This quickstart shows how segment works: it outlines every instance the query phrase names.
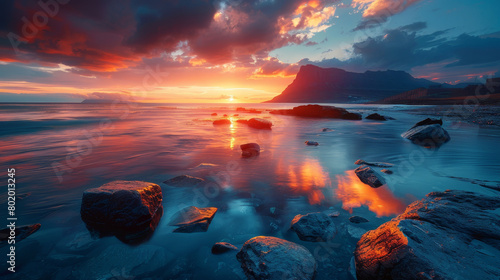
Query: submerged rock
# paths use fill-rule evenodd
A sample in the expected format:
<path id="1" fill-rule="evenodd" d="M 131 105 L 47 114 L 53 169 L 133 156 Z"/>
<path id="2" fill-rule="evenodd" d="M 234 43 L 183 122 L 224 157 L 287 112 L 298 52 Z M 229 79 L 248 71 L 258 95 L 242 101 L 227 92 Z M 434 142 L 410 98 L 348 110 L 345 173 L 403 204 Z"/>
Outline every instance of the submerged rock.
<path id="1" fill-rule="evenodd" d="M 101 235 L 116 235 L 119 239 L 130 240 L 141 239 L 154 231 L 163 213 L 161 188 L 157 184 L 139 181 L 113 181 L 100 187 L 86 190 L 83 194 L 81 208 L 81 217 L 91 231 L 95 231 Z"/>
<path id="2" fill-rule="evenodd" d="M 355 162 L 356 165 L 365 165 L 377 167 L 389 168 L 394 166 L 394 165 L 390 163 L 380 162 L 367 162 L 363 160 L 360 159 Z"/>
<path id="3" fill-rule="evenodd" d="M 222 254 L 231 251 L 237 251 L 238 249 L 237 247 L 229 243 L 225 242 L 218 242 L 213 245 L 211 250 L 212 254 Z"/>
<path id="4" fill-rule="evenodd" d="M 212 113 L 211 116 L 217 116 L 219 114 L 215 113 Z"/>
<path id="5" fill-rule="evenodd" d="M 374 279 L 498 279 L 500 275 L 500 267 L 497 262 L 500 257 L 500 217 L 497 213 L 500 206 L 500 196 L 487 196 L 465 191 L 448 191 L 442 192 L 434 192 L 427 195 L 424 199 L 415 202 L 408 206 L 404 213 L 399 216 L 362 236 L 357 245 L 355 252 L 355 256 L 357 276 L 359 280 Z"/>
<path id="6" fill-rule="evenodd" d="M 311 213 L 304 215 L 296 215 L 291 223 L 291 229 L 295 231 L 300 239 L 304 241 L 321 242 L 325 242 L 333 239 L 337 233 L 337 229 L 333 221 L 329 216 L 321 212 L 316 213 Z"/>
<path id="7" fill-rule="evenodd" d="M 217 120 L 213 121 L 213 125 L 231 125 L 231 121 L 228 119 L 219 119 L 221 120 Z"/>
<path id="8" fill-rule="evenodd" d="M 305 141 L 305 144 L 309 146 L 317 146 L 320 144 L 318 142 L 312 141 Z"/>
<path id="9" fill-rule="evenodd" d="M 15 234 L 15 241 L 16 243 L 26 238 L 40 229 L 41 225 L 41 224 L 37 223 L 37 224 L 22 226 L 10 228 L 10 227 L 5 228 L 0 230 L 0 247 L 6 245 L 8 245 L 9 238 L 11 235 L 11 231 L 13 230 Z"/>
<path id="10" fill-rule="evenodd" d="M 345 109 L 332 106 L 312 105 L 304 105 L 296 107 L 292 109 L 288 109 L 276 110 L 270 111 L 271 114 L 275 114 L 284 115 L 304 117 L 317 118 L 327 118 L 342 119 L 357 120 L 361 120 L 362 118 L 361 114 L 353 113 L 349 112 Z"/>
<path id="11" fill-rule="evenodd" d="M 241 145 L 240 146 L 240 147 L 242 151 L 242 157 L 249 157 L 258 156 L 260 153 L 260 146 L 256 143 L 249 143 Z"/>
<path id="12" fill-rule="evenodd" d="M 365 218 L 358 216 L 353 216 L 349 218 L 349 221 L 352 223 L 366 223 L 370 221 Z"/>
<path id="13" fill-rule="evenodd" d="M 163 183 L 171 186 L 180 187 L 190 187 L 197 186 L 203 183 L 205 183 L 205 180 L 201 178 L 195 177 L 188 175 L 180 175 L 165 181 Z"/>
<path id="14" fill-rule="evenodd" d="M 328 128 L 323 128 L 322 130 L 323 132 L 327 132 L 334 131 L 332 129 Z"/>
<path id="15" fill-rule="evenodd" d="M 272 122 L 268 120 L 260 118 L 253 118 L 249 120 L 248 119 L 247 125 L 250 127 L 257 129 L 271 129 L 272 125 Z"/>
<path id="16" fill-rule="evenodd" d="M 377 113 L 372 113 L 374 114 L 371 114 L 365 117 L 365 119 L 375 120 L 384 121 L 388 120 L 388 118 Z"/>
<path id="17" fill-rule="evenodd" d="M 200 208 L 193 206 L 189 206 L 177 212 L 172 218 L 169 225 L 173 226 L 177 226 L 179 227 L 173 231 L 175 232 L 189 233 L 198 232 L 206 232 L 212 220 L 218 209 L 214 207 Z"/>
<path id="18" fill-rule="evenodd" d="M 385 181 L 378 173 L 368 166 L 363 165 L 355 169 L 355 173 L 362 182 L 372 187 L 373 188 L 377 188 L 385 184 L 386 183 Z"/>
<path id="19" fill-rule="evenodd" d="M 258 236 L 247 241 L 237 255 L 238 260 L 245 273 L 249 279 L 262 280 L 280 280 L 285 279 L 308 280 L 313 279 L 316 268 L 316 262 L 312 254 L 304 247 L 298 244 L 274 237 L 262 236 Z"/>
<path id="20" fill-rule="evenodd" d="M 401 135 L 402 137 L 410 140 L 415 144 L 426 147 L 430 148 L 434 147 L 438 147 L 449 141 L 451 139 L 447 131 L 442 128 L 442 120 L 432 119 L 429 118 L 419 122 L 406 132 Z"/>

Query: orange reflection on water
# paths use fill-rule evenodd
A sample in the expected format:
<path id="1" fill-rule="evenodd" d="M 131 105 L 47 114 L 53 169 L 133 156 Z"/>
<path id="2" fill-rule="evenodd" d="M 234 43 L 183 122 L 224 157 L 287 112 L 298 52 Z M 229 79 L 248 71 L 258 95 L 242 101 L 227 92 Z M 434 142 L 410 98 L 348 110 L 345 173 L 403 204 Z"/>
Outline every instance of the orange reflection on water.
<path id="1" fill-rule="evenodd" d="M 307 159 L 300 165 L 295 166 L 290 164 L 288 171 L 288 175 L 289 185 L 294 192 L 306 195 L 310 204 L 318 204 L 325 199 L 322 189 L 327 185 L 331 185 L 328 173 L 324 171 L 321 165 L 317 160 L 311 159 Z"/>
<path id="2" fill-rule="evenodd" d="M 385 184 L 380 187 L 375 189 L 361 182 L 353 170 L 346 171 L 346 175 L 337 175 L 338 183 L 338 187 L 336 190 L 336 194 L 343 204 L 342 208 L 351 212 L 353 208 L 364 205 L 368 206 L 369 210 L 377 214 L 377 216 L 388 216 L 400 214 L 404 211 L 405 205 L 402 200 L 395 197 Z"/>

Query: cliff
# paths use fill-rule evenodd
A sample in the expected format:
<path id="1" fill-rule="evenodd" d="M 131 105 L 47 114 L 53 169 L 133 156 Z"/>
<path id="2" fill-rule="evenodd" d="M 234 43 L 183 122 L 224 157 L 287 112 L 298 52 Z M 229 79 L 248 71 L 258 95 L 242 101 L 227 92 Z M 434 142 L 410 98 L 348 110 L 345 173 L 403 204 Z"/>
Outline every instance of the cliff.
<path id="1" fill-rule="evenodd" d="M 312 65 L 306 65 L 301 67 L 294 81 L 279 95 L 266 102 L 299 103 L 308 103 L 312 102 L 329 103 L 358 103 L 369 102 L 382 99 L 403 92 L 422 87 L 434 86 L 439 84 L 423 79 L 416 79 L 409 74 L 403 71 L 367 71 L 364 73 L 355 73 L 336 68 L 323 68 Z"/>

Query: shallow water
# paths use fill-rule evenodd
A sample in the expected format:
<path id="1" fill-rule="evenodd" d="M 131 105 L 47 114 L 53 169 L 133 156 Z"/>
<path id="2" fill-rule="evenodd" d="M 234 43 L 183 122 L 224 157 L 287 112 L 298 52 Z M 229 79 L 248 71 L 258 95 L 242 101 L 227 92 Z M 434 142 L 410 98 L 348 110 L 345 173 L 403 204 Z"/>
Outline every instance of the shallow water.
<path id="1" fill-rule="evenodd" d="M 17 195 L 30 194 L 17 202 L 18 224 L 42 223 L 42 229 L 17 245 L 17 271 L 15 279 L 245 279 L 233 253 L 217 256 L 211 255 L 210 249 L 214 242 L 227 241 L 239 247 L 249 238 L 259 235 L 272 235 L 296 242 L 307 247 L 318 261 L 317 279 L 349 279 L 349 263 L 357 240 L 347 233 L 348 218 L 352 215 L 364 216 L 371 222 L 354 226 L 367 230 L 373 229 L 402 212 L 408 204 L 430 192 L 451 189 L 469 190 L 494 195 L 495 191 L 449 176 L 500 182 L 500 128 L 484 127 L 444 119 L 444 125 L 453 139 L 437 150 L 427 150 L 402 139 L 399 135 L 427 116 L 407 113 L 418 106 L 398 106 L 338 105 L 354 112 L 368 113 L 377 112 L 397 119 L 385 122 L 365 120 L 357 121 L 301 118 L 277 115 L 236 112 L 236 107 L 268 109 L 273 108 L 291 108 L 297 104 L 138 104 L 115 106 L 99 104 L 0 104 L 1 133 L 0 140 L 1 170 L 16 168 Z M 138 246 L 126 246 L 113 236 L 92 241 L 79 214 L 82 191 L 116 179 L 149 181 L 159 184 L 163 191 L 164 214 L 152 238 Z M 300 241 L 295 234 L 287 231 L 294 215 L 331 209 L 342 212 L 335 222 L 339 230 L 335 239 L 327 243 L 315 243 Z M 220 208 L 206 233 L 172 233 L 174 228 L 168 225 L 169 218 L 184 206 L 213 207 Z M 385 175 L 389 185 L 374 190 L 359 182 L 352 172 L 357 159 L 394 163 L 393 175 Z M 176 188 L 164 185 L 163 181 L 184 174 L 211 179 L 218 183 L 192 188 Z M 234 121 L 252 117 L 268 118 L 274 125 L 272 131 L 256 130 Z M 262 149 L 259 158 L 241 159 L 240 144 L 257 141 Z M 220 118 L 226 113 L 234 123 L 230 126 L 213 127 L 212 121 Z M 304 145 L 308 139 L 321 144 L 316 147 Z M 2 192 L 0 199 L 6 209 L 6 192 Z M 323 133 L 322 128 L 332 129 Z"/>

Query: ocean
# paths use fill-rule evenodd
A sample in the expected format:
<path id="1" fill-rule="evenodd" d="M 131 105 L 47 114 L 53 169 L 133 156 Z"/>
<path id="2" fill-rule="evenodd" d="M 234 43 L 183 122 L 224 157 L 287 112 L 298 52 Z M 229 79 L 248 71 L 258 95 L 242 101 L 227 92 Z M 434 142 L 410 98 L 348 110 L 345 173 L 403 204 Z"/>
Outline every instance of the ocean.
<path id="1" fill-rule="evenodd" d="M 16 267 L 18 271 L 14 276 L 2 270 L 3 279 L 246 279 L 234 254 L 212 255 L 210 249 L 215 242 L 229 242 L 239 247 L 248 239 L 260 235 L 280 237 L 303 245 L 312 252 L 318 263 L 317 279 L 351 279 L 349 267 L 357 240 L 355 232 L 370 230 L 402 213 L 407 205 L 431 192 L 449 189 L 467 190 L 492 195 L 499 193 L 480 185 L 500 185 L 500 128 L 496 126 L 482 126 L 445 116 L 443 127 L 450 133 L 451 141 L 436 149 L 426 149 L 403 139 L 401 134 L 423 119 L 434 116 L 426 108 L 435 110 L 436 106 L 332 104 L 365 115 L 375 112 L 395 118 L 390 121 L 314 119 L 269 114 L 268 110 L 290 108 L 299 104 L 72 104 L 0 104 L 0 160 L 4 189 L 1 193 L 2 209 L 7 209 L 7 168 L 16 168 L 16 215 L 18 225 L 41 223 L 41 229 L 16 245 Z M 138 180 L 156 183 L 162 187 L 164 213 L 152 237 L 139 245 L 128 245 L 113 237 L 93 239 L 79 216 L 83 191 L 114 180 Z M 340 211 L 335 221 L 338 231 L 335 239 L 328 243 L 302 241 L 288 228 L 295 215 L 328 210 Z M 206 233 L 173 233 L 174 227 L 168 225 L 170 218 L 185 206 L 215 207 L 219 209 Z M 373 189 L 361 183 L 353 173 L 357 159 L 394 164 L 391 175 L 381 173 L 388 185 Z M 217 183 L 193 188 L 166 186 L 163 181 L 184 174 L 209 179 Z M 256 130 L 235 120 L 263 117 L 273 123 L 273 130 Z M 241 158 L 240 144 L 256 142 L 262 147 L 260 156 L 253 158 Z M 213 126 L 212 121 L 222 118 L 225 113 L 232 122 L 231 126 Z M 368 219 L 369 223 L 351 224 L 348 218 L 354 215 Z M 238 111 L 237 106 L 262 110 L 260 114 Z M 306 146 L 304 141 L 317 141 L 319 146 Z"/>

